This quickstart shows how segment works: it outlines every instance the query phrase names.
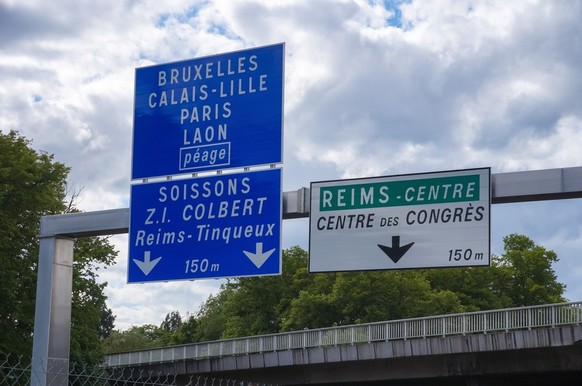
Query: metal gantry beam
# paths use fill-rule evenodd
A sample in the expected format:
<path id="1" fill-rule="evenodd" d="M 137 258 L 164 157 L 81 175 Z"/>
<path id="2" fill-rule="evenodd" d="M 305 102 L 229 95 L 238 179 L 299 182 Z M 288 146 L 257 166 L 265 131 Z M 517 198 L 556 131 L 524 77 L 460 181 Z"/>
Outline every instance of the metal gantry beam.
<path id="1" fill-rule="evenodd" d="M 40 245 L 32 367 L 31 386 L 46 386 L 50 384 L 65 384 L 64 374 L 68 374 L 71 312 L 72 267 L 74 238 L 128 233 L 130 218 L 129 208 L 118 209 L 42 217 L 40 227 Z M 582 167 L 571 167 L 543 170 L 492 174 L 492 204 L 576 198 L 582 198 Z M 283 193 L 283 219 L 309 218 L 310 194 L 309 187 Z"/>
<path id="2" fill-rule="evenodd" d="M 582 167 L 549 169 L 533 171 L 513 172 L 492 174 L 492 203 L 496 204 L 577 198 L 582 198 Z M 41 237 L 50 237 L 58 235 L 76 238 L 81 237 L 107 235 L 128 233 L 130 216 L 128 208 L 49 216 L 44 216 L 41 220 Z M 309 217 L 309 204 L 310 189 L 303 187 L 295 191 L 288 191 L 283 193 L 283 220 Z"/>
<path id="3" fill-rule="evenodd" d="M 562 168 L 492 174 L 492 204 L 566 199 L 575 198 L 582 198 L 582 167 L 571 167 L 569 168 Z"/>

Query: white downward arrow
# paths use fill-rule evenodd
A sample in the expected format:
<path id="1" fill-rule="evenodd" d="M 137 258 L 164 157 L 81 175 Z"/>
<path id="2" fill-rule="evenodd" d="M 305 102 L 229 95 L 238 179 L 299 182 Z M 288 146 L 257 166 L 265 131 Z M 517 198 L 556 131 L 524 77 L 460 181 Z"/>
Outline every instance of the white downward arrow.
<path id="1" fill-rule="evenodd" d="M 264 263 L 271 255 L 275 250 L 275 248 L 265 252 L 263 252 L 263 242 L 256 242 L 256 253 L 245 251 L 243 249 L 243 253 L 254 263 L 257 268 L 260 268 Z"/>
<path id="2" fill-rule="evenodd" d="M 146 276 L 149 274 L 159 261 L 162 257 L 161 256 L 153 260 L 149 260 L 152 258 L 151 257 L 150 251 L 145 251 L 144 254 L 144 261 L 136 260 L 138 259 L 133 259 L 133 260 Z"/>

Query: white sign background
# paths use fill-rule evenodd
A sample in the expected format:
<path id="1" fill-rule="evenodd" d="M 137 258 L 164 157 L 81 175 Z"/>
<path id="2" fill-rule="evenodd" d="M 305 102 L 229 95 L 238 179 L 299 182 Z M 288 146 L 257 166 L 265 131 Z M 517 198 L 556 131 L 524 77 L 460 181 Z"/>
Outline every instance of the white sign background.
<path id="1" fill-rule="evenodd" d="M 486 266 L 490 264 L 490 201 L 491 195 L 490 168 L 450 171 L 369 178 L 318 182 L 311 183 L 309 272 L 326 272 L 474 266 Z M 479 190 L 463 194 L 463 199 L 450 203 L 446 199 L 430 201 L 428 185 L 441 185 L 440 198 L 444 196 L 444 184 L 472 177 L 477 183 L 470 185 Z M 384 187 L 376 190 L 374 201 L 391 196 L 385 206 L 350 208 L 350 203 L 358 202 L 360 195 L 350 196 L 349 191 L 360 186 L 369 186 Z M 397 249 L 413 243 L 401 257 L 390 258 L 379 245 Z M 343 193 L 326 198 L 327 208 L 322 207 L 321 190 L 338 192 L 342 189 Z M 342 225 L 338 226 L 338 216 L 345 218 Z M 454 185 L 446 193 L 451 199 Z M 427 188 L 420 193 L 423 184 Z M 358 215 L 361 221 L 357 224 Z"/>

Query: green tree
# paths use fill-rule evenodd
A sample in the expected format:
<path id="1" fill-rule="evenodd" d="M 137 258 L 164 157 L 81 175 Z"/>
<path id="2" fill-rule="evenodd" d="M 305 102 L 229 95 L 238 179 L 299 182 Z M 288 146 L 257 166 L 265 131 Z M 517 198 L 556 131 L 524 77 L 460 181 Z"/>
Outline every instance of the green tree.
<path id="1" fill-rule="evenodd" d="M 151 324 L 147 324 L 140 326 L 133 326 L 125 331 L 113 331 L 109 337 L 104 342 L 104 351 L 107 353 L 117 353 L 166 346 L 170 341 L 171 334 L 167 331 L 161 328 Z"/>
<path id="2" fill-rule="evenodd" d="M 112 310 L 105 305 L 101 310 L 101 325 L 99 329 L 99 335 L 101 339 L 105 339 L 109 337 L 114 329 L 116 316 L 113 314 Z"/>
<path id="3" fill-rule="evenodd" d="M 194 315 L 188 315 L 185 319 L 175 332 L 171 336 L 169 340 L 169 345 L 175 345 L 191 343 L 198 342 L 202 341 L 201 337 L 200 324 L 198 318 Z"/>
<path id="4" fill-rule="evenodd" d="M 565 285 L 558 282 L 556 274 L 551 265 L 559 261 L 556 253 L 536 244 L 527 236 L 516 234 L 512 234 L 504 237 L 504 254 L 493 260 L 493 267 L 498 273 L 492 287 L 512 301 L 508 306 L 515 307 L 561 302 L 566 300 L 563 296 Z"/>
<path id="5" fill-rule="evenodd" d="M 169 313 L 159 329 L 131 330 L 124 338 L 119 351 L 149 347 L 166 343 L 179 344 L 269 333 L 398 319 L 563 301 L 564 285 L 560 284 L 551 266 L 557 259 L 555 253 L 533 243 L 529 238 L 518 234 L 505 237 L 505 252 L 501 257 L 494 256 L 492 266 L 465 268 L 311 274 L 307 273 L 307 252 L 297 246 L 283 251 L 283 274 L 278 276 L 232 279 L 222 286 L 220 292 L 209 297 L 196 314 L 189 316 L 182 324 L 178 313 Z M 169 339 L 158 331 L 171 333 Z"/>
<path id="6" fill-rule="evenodd" d="M 173 312 L 167 314 L 164 320 L 161 324 L 160 328 L 171 333 L 174 333 L 181 327 L 182 323 L 182 318 L 179 312 L 177 311 L 171 311 Z"/>
<path id="7" fill-rule="evenodd" d="M 203 341 L 276 332 L 280 331 L 285 313 L 293 300 L 298 296 L 302 286 L 310 280 L 306 270 L 307 260 L 307 253 L 297 246 L 283 251 L 283 274 L 279 276 L 272 276 L 232 279 L 223 284 L 219 293 L 210 296 L 201 306 L 196 315 L 189 318 L 188 322 L 177 331 L 174 341 L 185 343 L 193 341 Z"/>
<path id="8" fill-rule="evenodd" d="M 211 294 L 205 302 L 201 306 L 198 312 L 197 317 L 198 324 L 196 324 L 197 334 L 190 330 L 189 334 L 199 336 L 202 341 L 208 341 L 220 339 L 223 335 L 224 330 L 225 330 L 226 318 L 223 304 L 230 295 L 231 297 L 232 288 L 223 286 L 218 294 L 214 295 Z M 190 326 L 194 325 L 190 322 Z"/>
<path id="9" fill-rule="evenodd" d="M 39 222 L 42 215 L 58 214 L 65 210 L 65 183 L 69 170 L 65 165 L 54 161 L 53 156 L 31 149 L 29 141 L 14 132 L 4 134 L 0 132 L 0 319 L 0 352 L 10 353 L 27 357 L 31 352 L 36 290 L 36 272 L 38 257 L 38 246 Z"/>
<path id="10" fill-rule="evenodd" d="M 302 288 L 312 279 L 308 277 L 306 269 L 307 263 L 307 253 L 298 247 L 283 251 L 282 262 L 282 274 L 277 276 L 256 277 L 235 279 L 230 281 L 223 287 L 227 296 L 223 297 L 220 305 L 223 309 L 224 330 L 221 337 L 224 338 L 280 332 L 285 312 L 290 306 L 293 299 L 297 298 Z"/>
<path id="11" fill-rule="evenodd" d="M 111 333 L 114 326 L 114 317 L 111 310 L 107 307 L 104 292 L 107 283 L 98 283 L 96 272 L 102 267 L 112 265 L 117 254 L 107 238 L 94 237 L 78 239 L 75 244 L 73 268 L 73 282 L 71 328 L 71 362 L 82 364 L 82 366 L 92 366 L 100 364 L 103 356 L 102 339 Z"/>
<path id="12" fill-rule="evenodd" d="M 311 274 L 307 278 L 303 277 L 303 267 L 295 272 L 294 278 L 299 275 L 301 285 L 298 294 L 284 311 L 282 330 L 293 330 L 305 328 L 316 328 L 402 318 L 451 312 L 461 312 L 462 308 L 456 295 L 450 291 L 445 290 L 433 291 L 429 282 L 420 271 L 391 271 L 357 272 L 330 274 Z"/>
<path id="13" fill-rule="evenodd" d="M 284 331 L 289 331 L 307 328 L 308 329 L 327 327 L 339 324 L 342 318 L 341 312 L 337 307 L 337 302 L 333 302 L 333 285 L 338 275 L 332 273 L 330 274 L 318 274 L 310 275 L 308 280 L 302 280 L 303 285 L 286 309 L 282 310 L 283 314 L 281 328 Z M 303 268 L 295 275 L 302 276 Z"/>
<path id="14" fill-rule="evenodd" d="M 459 301 L 453 292 L 445 290 L 434 291 L 425 277 L 418 271 L 396 272 L 364 272 L 329 274 L 308 274 L 307 269 L 307 252 L 297 246 L 283 251 L 283 273 L 279 276 L 244 278 L 231 280 L 222 287 L 220 293 L 209 298 L 198 314 L 195 322 L 190 322 L 188 334 L 181 333 L 195 339 L 208 340 L 271 333 L 308 328 L 316 328 L 424 315 L 463 311 Z"/>
<path id="15" fill-rule="evenodd" d="M 425 270 L 424 273 L 430 282 L 431 286 L 434 290 L 448 290 L 455 294 L 458 298 L 463 308 L 466 312 L 510 307 L 512 303 L 510 298 L 504 293 L 498 289 L 495 283 L 500 282 L 498 271 L 494 267 L 476 267 L 456 268 Z"/>
<path id="16" fill-rule="evenodd" d="M 451 291 L 457 295 L 463 308 L 467 311 L 473 311 L 561 302 L 565 301 L 563 294 L 566 285 L 559 283 L 552 266 L 558 259 L 554 252 L 537 245 L 527 236 L 516 234 L 512 234 L 504 237 L 504 254 L 500 256 L 492 256 L 492 265 L 487 267 L 453 268 L 449 269 L 425 270 L 424 273 L 429 280 L 433 289 Z"/>
<path id="17" fill-rule="evenodd" d="M 74 197 L 66 203 L 66 179 L 70 169 L 63 164 L 55 161 L 53 156 L 33 149 L 30 142 L 15 132 L 0 133 L 0 268 L 0 344 L 0 351 L 20 356 L 24 359 L 30 359 L 33 333 L 38 257 L 38 239 L 40 218 L 45 215 L 60 214 L 74 210 Z M 72 307 L 71 356 L 73 360 L 97 363 L 102 352 L 100 338 L 112 331 L 114 319 L 111 310 L 107 308 L 103 291 L 105 284 L 97 283 L 96 271 L 100 267 L 110 265 L 117 254 L 106 238 L 89 238 L 76 241 L 74 256 Z"/>
<path id="18" fill-rule="evenodd" d="M 261 277 L 243 278 L 235 280 L 227 284 L 232 290 L 231 295 L 226 300 L 223 305 L 225 314 L 228 315 L 225 322 L 225 329 L 222 335 L 224 338 L 250 335 L 265 334 L 278 331 L 279 327 L 279 319 L 276 310 L 282 294 L 281 281 L 277 276 L 270 276 L 266 277 Z"/>

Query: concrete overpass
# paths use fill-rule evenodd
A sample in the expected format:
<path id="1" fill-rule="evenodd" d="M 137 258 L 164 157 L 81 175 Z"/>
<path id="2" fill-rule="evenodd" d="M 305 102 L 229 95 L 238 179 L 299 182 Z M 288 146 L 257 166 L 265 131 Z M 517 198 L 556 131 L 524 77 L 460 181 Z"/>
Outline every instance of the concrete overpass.
<path id="1" fill-rule="evenodd" d="M 558 304 L 438 316 L 300 331 L 192 344 L 108 355 L 104 367 L 118 374 L 152 373 L 172 376 L 176 385 L 186 384 L 193 374 L 217 378 L 242 379 L 281 385 L 319 384 L 470 385 L 512 385 L 517 383 L 532 385 L 582 385 L 582 301 Z M 140 377 L 130 376 L 135 382 Z"/>

